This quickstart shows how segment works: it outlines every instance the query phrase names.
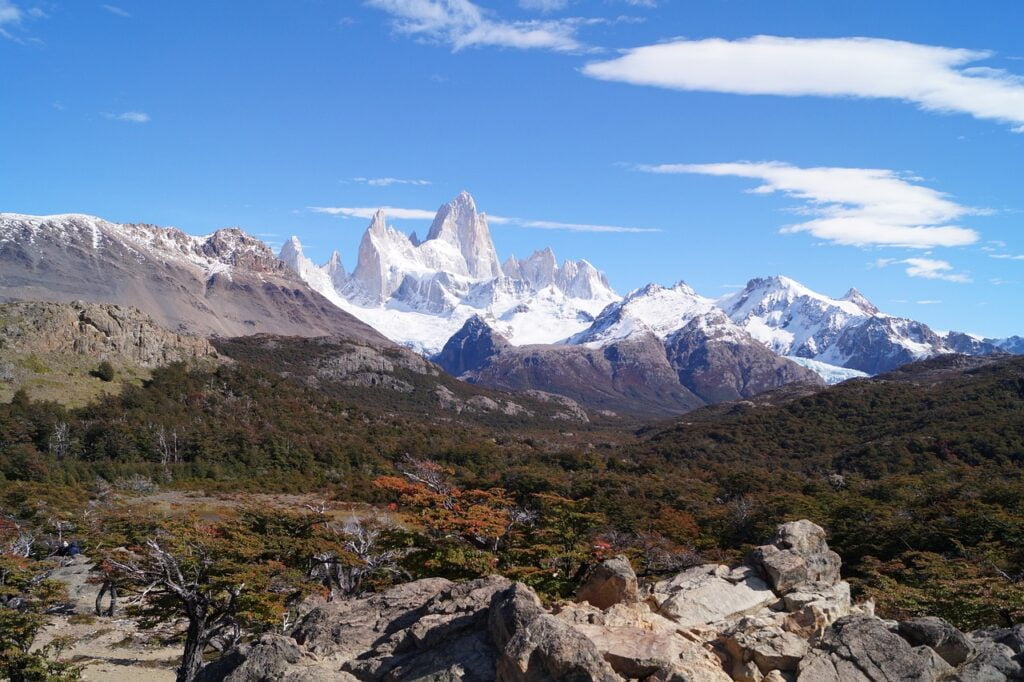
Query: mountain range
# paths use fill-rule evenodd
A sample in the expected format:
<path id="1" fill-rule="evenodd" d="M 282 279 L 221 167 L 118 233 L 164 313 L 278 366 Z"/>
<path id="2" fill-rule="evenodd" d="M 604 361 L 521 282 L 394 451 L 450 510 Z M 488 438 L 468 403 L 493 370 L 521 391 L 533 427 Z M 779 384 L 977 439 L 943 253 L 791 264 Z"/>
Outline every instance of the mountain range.
<path id="1" fill-rule="evenodd" d="M 425 238 L 398 230 L 378 210 L 362 236 L 354 269 L 347 271 L 337 251 L 321 266 L 307 258 L 297 237 L 290 238 L 276 255 L 261 241 L 234 227 L 197 238 L 175 228 L 113 223 L 85 215 L 31 216 L 0 213 L 0 298 L 66 301 L 77 300 L 134 305 L 171 331 L 225 337 L 262 333 L 308 337 L 336 336 L 382 347 L 405 346 L 434 360 L 450 373 L 474 384 L 505 390 L 540 390 L 569 397 L 591 408 L 640 414 L 672 414 L 712 403 L 748 397 L 792 383 L 831 383 L 888 371 L 905 363 L 947 353 L 975 355 L 1024 352 L 1022 338 L 985 339 L 958 332 L 937 332 L 922 322 L 886 314 L 854 288 L 837 299 L 820 294 L 785 276 L 751 279 L 743 289 L 719 299 L 702 296 L 682 281 L 669 287 L 653 283 L 620 297 L 602 272 L 585 260 L 558 261 L 550 248 L 500 262 L 485 215 L 465 191 L 439 209 Z"/>

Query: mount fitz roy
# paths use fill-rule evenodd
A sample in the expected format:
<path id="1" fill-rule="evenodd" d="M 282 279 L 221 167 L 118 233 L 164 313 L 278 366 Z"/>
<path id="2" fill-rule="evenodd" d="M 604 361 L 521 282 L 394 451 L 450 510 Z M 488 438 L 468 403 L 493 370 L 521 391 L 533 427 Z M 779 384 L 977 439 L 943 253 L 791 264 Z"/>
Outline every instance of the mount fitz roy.
<path id="1" fill-rule="evenodd" d="M 555 343 L 585 329 L 602 309 L 619 299 L 603 274 L 586 260 L 566 261 L 559 265 L 551 249 L 540 250 L 523 260 L 511 257 L 500 265 L 485 214 L 478 212 L 473 198 L 465 191 L 439 209 L 425 240 L 387 226 L 385 212 L 377 211 L 362 238 L 354 271 L 347 275 L 336 253 L 325 266 L 317 266 L 304 256 L 299 240 L 293 236 L 281 249 L 280 258 L 318 292 L 399 343 L 429 355 L 440 351 L 448 339 L 476 314 L 514 344 Z"/>

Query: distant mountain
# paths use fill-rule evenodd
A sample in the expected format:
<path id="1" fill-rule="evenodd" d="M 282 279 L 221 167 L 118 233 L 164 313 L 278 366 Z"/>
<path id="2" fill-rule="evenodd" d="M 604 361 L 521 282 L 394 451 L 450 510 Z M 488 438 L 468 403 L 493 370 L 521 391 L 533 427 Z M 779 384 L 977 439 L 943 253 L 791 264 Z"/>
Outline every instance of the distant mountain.
<path id="1" fill-rule="evenodd" d="M 884 372 L 909 362 L 953 352 L 984 356 L 1001 351 L 996 344 L 956 332 L 938 334 L 924 323 L 883 313 L 854 288 L 837 300 L 818 293 L 787 277 L 777 276 L 750 280 L 744 289 L 717 302 L 733 321 L 742 326 L 754 337 L 779 354 L 798 357 L 872 374 Z"/>
<path id="2" fill-rule="evenodd" d="M 168 329 L 202 335 L 231 336 L 261 332 L 306 336 L 337 335 L 390 346 L 391 342 L 320 295 L 280 261 L 264 243 L 233 227 L 198 238 L 174 228 L 163 228 L 145 224 L 119 224 L 84 215 L 58 215 L 41 217 L 0 213 L 0 298 L 63 301 L 81 300 L 134 306 Z"/>
<path id="3" fill-rule="evenodd" d="M 603 339 L 580 343 L 514 346 L 479 317 L 470 318 L 434 358 L 446 371 L 472 383 L 503 390 L 539 390 L 566 396 L 590 408 L 647 416 L 679 414 L 708 404 L 750 396 L 791 383 L 823 384 L 817 374 L 771 352 L 730 321 L 719 309 L 712 308 L 694 316 L 672 334 L 660 337 L 648 328 L 630 327 L 630 333 L 608 333 Z M 592 325 L 607 333 L 630 325 L 607 324 L 612 319 L 624 320 L 624 306 L 616 303 Z"/>
<path id="4" fill-rule="evenodd" d="M 515 344 L 553 343 L 585 329 L 605 306 L 619 299 L 603 274 L 585 260 L 558 262 L 551 249 L 540 250 L 523 260 L 511 257 L 500 265 L 485 214 L 479 212 L 472 197 L 465 191 L 439 209 L 424 241 L 388 226 L 384 211 L 377 211 L 363 235 L 354 269 L 347 275 L 336 254 L 325 266 L 314 265 L 303 253 L 298 238 L 292 237 L 281 250 L 280 258 L 315 290 L 399 343 L 428 354 L 439 352 L 449 337 L 475 314 Z"/>
<path id="5" fill-rule="evenodd" d="M 356 267 L 347 274 L 337 251 L 322 267 L 306 258 L 295 236 L 282 247 L 280 258 L 312 288 L 400 344 L 430 355 L 440 353 L 448 340 L 474 316 L 512 347 L 551 344 L 583 346 L 593 349 L 651 334 L 663 343 L 697 317 L 722 309 L 728 319 L 714 318 L 728 335 L 758 342 L 779 356 L 790 358 L 831 382 L 883 372 L 908 362 L 952 352 L 976 355 L 1024 351 L 1024 342 L 1018 337 L 1004 340 L 984 339 L 957 332 L 937 333 L 921 322 L 886 314 L 854 288 L 838 299 L 820 294 L 784 276 L 752 279 L 741 291 L 718 300 L 704 297 L 682 282 L 668 288 L 652 283 L 620 298 L 601 271 L 585 260 L 558 262 L 551 249 L 540 249 L 524 260 L 512 256 L 499 266 L 486 215 L 478 211 L 474 199 L 465 191 L 440 208 L 424 241 L 389 226 L 383 211 L 376 212 L 361 240 Z"/>

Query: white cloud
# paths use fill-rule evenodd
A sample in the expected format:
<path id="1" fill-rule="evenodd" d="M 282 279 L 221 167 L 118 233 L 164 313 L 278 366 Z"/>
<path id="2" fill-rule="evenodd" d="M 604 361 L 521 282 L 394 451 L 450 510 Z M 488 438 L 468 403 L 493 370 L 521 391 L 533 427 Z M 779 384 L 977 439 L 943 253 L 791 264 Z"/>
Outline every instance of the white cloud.
<path id="1" fill-rule="evenodd" d="M 569 223 L 552 221 L 530 220 L 513 220 L 509 221 L 524 227 L 551 230 L 559 230 L 577 232 L 606 233 L 640 233 L 661 232 L 660 229 L 653 228 L 633 227 L 615 226 L 591 224 Z"/>
<path id="2" fill-rule="evenodd" d="M 432 220 L 437 212 L 427 210 L 402 208 L 386 206 L 378 207 L 308 207 L 314 212 L 327 214 L 349 218 L 371 219 L 378 210 L 383 210 L 387 216 L 399 219 L 420 220 Z"/>
<path id="3" fill-rule="evenodd" d="M 919 305 L 933 305 L 942 304 L 943 300 L 929 299 L 919 300 L 915 301 Z"/>
<path id="4" fill-rule="evenodd" d="M 662 230 L 651 228 L 631 227 L 578 223 L 571 223 L 542 220 L 532 220 L 487 214 L 488 223 L 503 225 L 507 224 L 527 228 L 597 233 L 638 233 L 659 232 Z M 377 210 L 383 210 L 386 216 L 397 219 L 414 220 L 433 220 L 437 211 L 384 206 L 379 207 L 308 207 L 314 212 L 349 218 L 371 219 Z"/>
<path id="5" fill-rule="evenodd" d="M 906 259 L 880 259 L 874 264 L 878 267 L 886 267 L 892 265 L 906 265 L 905 271 L 908 276 L 912 277 L 947 281 L 957 283 L 971 283 L 971 279 L 967 274 L 954 272 L 954 266 L 947 261 L 928 258 L 908 258 Z"/>
<path id="6" fill-rule="evenodd" d="M 358 177 L 351 179 L 355 182 L 371 186 L 384 187 L 394 185 L 408 185 L 421 186 L 432 185 L 431 181 L 422 179 L 403 179 L 391 177 L 370 178 L 362 177 Z"/>
<path id="7" fill-rule="evenodd" d="M 990 254 L 991 258 L 999 259 L 1012 260 L 1020 260 L 1024 261 L 1024 254 L 1010 254 L 1000 253 L 998 254 Z"/>
<path id="8" fill-rule="evenodd" d="M 469 47 L 495 46 L 522 49 L 548 49 L 558 51 L 580 51 L 584 46 L 574 37 L 581 20 L 572 18 L 545 20 L 507 21 L 495 18 L 488 12 L 468 0 L 365 0 L 369 6 L 385 11 L 393 17 L 393 27 L 398 32 L 448 44 L 456 51 Z"/>
<path id="9" fill-rule="evenodd" d="M 809 232 L 816 237 L 837 244 L 859 246 L 899 246 L 917 248 L 973 244 L 980 237 L 974 230 L 947 224 L 961 217 L 985 212 L 955 203 L 943 193 L 913 182 L 918 179 L 889 170 L 875 169 L 822 167 L 801 168 L 778 162 L 641 165 L 638 170 L 654 173 L 685 173 L 749 178 L 763 181 L 751 192 L 765 194 L 778 192 L 805 202 L 799 212 L 811 215 L 814 219 L 781 228 L 783 233 Z"/>
<path id="10" fill-rule="evenodd" d="M 22 18 L 22 12 L 19 7 L 9 0 L 0 0 L 0 26 L 7 24 L 19 24 Z"/>
<path id="11" fill-rule="evenodd" d="M 103 115 L 108 119 L 126 122 L 137 123 L 147 123 L 151 121 L 151 117 L 146 112 L 129 111 L 116 114 L 107 113 Z"/>
<path id="12" fill-rule="evenodd" d="M 101 7 L 108 12 L 117 16 L 126 18 L 130 18 L 132 15 L 127 11 L 120 7 L 114 5 L 106 4 L 102 4 Z"/>
<path id="13" fill-rule="evenodd" d="M 882 98 L 908 101 L 928 111 L 968 113 L 976 118 L 1009 122 L 1017 132 L 1024 132 L 1024 76 L 999 69 L 969 65 L 993 56 L 989 51 L 952 48 L 881 39 L 856 37 L 821 39 L 758 36 L 732 41 L 718 38 L 674 41 L 631 49 L 615 59 L 588 63 L 582 71 L 592 78 L 683 90 L 758 95 Z"/>
<path id="14" fill-rule="evenodd" d="M 21 24 L 24 14 L 20 8 L 10 0 L 0 0 L 0 37 L 20 43 L 26 42 L 8 31 L 6 27 L 16 27 Z"/>

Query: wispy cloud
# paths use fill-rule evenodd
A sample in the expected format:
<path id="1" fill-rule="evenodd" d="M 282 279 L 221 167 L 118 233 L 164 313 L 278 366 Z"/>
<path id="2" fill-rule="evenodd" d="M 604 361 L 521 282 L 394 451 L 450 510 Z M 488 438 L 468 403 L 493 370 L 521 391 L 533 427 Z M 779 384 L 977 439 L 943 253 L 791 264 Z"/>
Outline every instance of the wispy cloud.
<path id="1" fill-rule="evenodd" d="M 114 5 L 106 4 L 100 4 L 101 8 L 114 15 L 125 18 L 130 18 L 132 15 L 127 11 L 120 7 Z"/>
<path id="2" fill-rule="evenodd" d="M 503 20 L 468 0 L 366 0 L 369 6 L 385 11 L 392 17 L 392 25 L 397 32 L 449 45 L 454 52 L 470 47 L 490 46 L 523 49 L 544 49 L 567 52 L 578 51 L 585 47 L 575 36 L 577 29 L 585 20 L 571 18 L 513 21 Z"/>
<path id="3" fill-rule="evenodd" d="M 859 37 L 812 39 L 766 36 L 757 36 L 733 41 L 718 38 L 675 41 L 635 48 L 616 58 L 587 64 L 582 73 L 594 78 L 681 90 L 758 95 L 878 98 L 903 100 L 930 111 L 967 113 L 972 116 L 1011 124 L 1016 132 L 1024 132 L 1024 75 L 972 64 L 993 57 L 993 52 L 926 45 L 899 41 Z"/>
<path id="4" fill-rule="evenodd" d="M 997 259 L 1012 260 L 1019 260 L 1024 261 L 1024 254 L 1016 254 L 996 253 L 994 254 L 989 254 L 991 258 Z"/>
<path id="5" fill-rule="evenodd" d="M 150 122 L 151 118 L 147 113 L 136 111 L 128 111 L 120 113 L 108 113 L 104 114 L 105 117 L 112 120 L 141 124 Z"/>
<path id="6" fill-rule="evenodd" d="M 405 179 L 390 177 L 369 178 L 363 177 L 356 177 L 351 180 L 356 183 L 365 184 L 370 186 L 385 187 L 393 185 L 406 185 L 423 186 L 432 185 L 431 181 L 422 179 Z"/>
<path id="7" fill-rule="evenodd" d="M 956 273 L 953 265 L 947 261 L 928 258 L 908 258 L 906 259 L 879 259 L 874 263 L 878 267 L 887 267 L 891 265 L 904 265 L 906 274 L 911 277 L 939 280 L 957 283 L 969 283 L 973 280 L 965 273 Z"/>
<path id="8" fill-rule="evenodd" d="M 437 212 L 421 209 L 413 209 L 385 206 L 377 207 L 308 207 L 313 212 L 348 218 L 356 218 L 369 219 L 373 217 L 378 210 L 383 210 L 387 216 L 399 219 L 420 220 L 432 220 Z"/>
<path id="9" fill-rule="evenodd" d="M 604 233 L 641 233 L 660 232 L 660 229 L 651 228 L 563 222 L 543 220 L 535 220 L 487 214 L 488 223 L 500 225 L 513 225 L 526 228 L 575 232 Z M 308 207 L 311 211 L 340 217 L 369 219 L 379 210 L 383 210 L 386 216 L 397 219 L 412 220 L 433 220 L 437 211 L 419 209 L 382 206 L 380 207 Z"/>
<path id="10" fill-rule="evenodd" d="M 23 25 L 26 19 L 30 20 L 46 18 L 46 13 L 40 8 L 23 9 L 12 0 L 0 0 L 0 38 L 6 39 L 19 44 L 41 43 L 42 41 L 32 37 L 26 37 L 26 33 Z"/>
<path id="11" fill-rule="evenodd" d="M 521 227 L 550 230 L 558 230 L 576 232 L 607 233 L 644 233 L 661 232 L 662 230 L 655 228 L 620 226 L 578 223 L 569 223 L 552 221 L 511 219 L 508 221 Z"/>
<path id="12" fill-rule="evenodd" d="M 897 246 L 917 248 L 973 244 L 980 237 L 975 230 L 947 224 L 966 215 L 984 213 L 984 211 L 960 205 L 941 192 L 915 183 L 918 178 L 883 169 L 821 167 L 801 168 L 778 162 L 736 163 L 640 165 L 637 170 L 653 173 L 682 173 L 740 177 L 759 180 L 763 183 L 750 191 L 760 194 L 779 193 L 805 201 L 799 212 L 815 216 L 812 220 L 783 227 L 782 233 L 808 232 L 816 237 L 837 244 L 859 246 Z"/>
<path id="13" fill-rule="evenodd" d="M 943 300 L 929 299 L 923 300 L 917 300 L 915 304 L 922 305 L 933 305 L 942 304 Z"/>

